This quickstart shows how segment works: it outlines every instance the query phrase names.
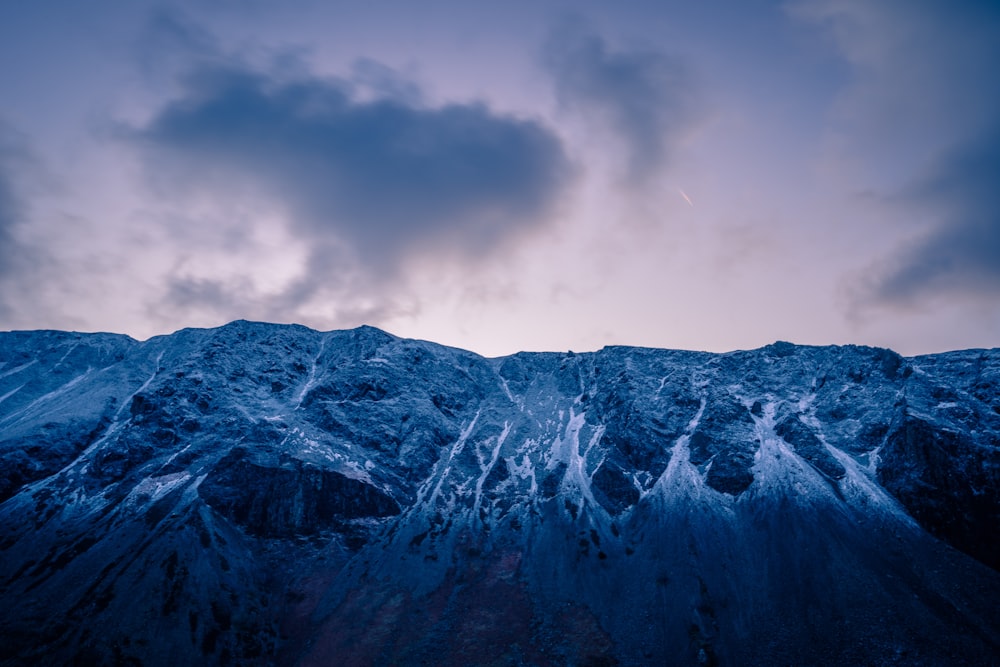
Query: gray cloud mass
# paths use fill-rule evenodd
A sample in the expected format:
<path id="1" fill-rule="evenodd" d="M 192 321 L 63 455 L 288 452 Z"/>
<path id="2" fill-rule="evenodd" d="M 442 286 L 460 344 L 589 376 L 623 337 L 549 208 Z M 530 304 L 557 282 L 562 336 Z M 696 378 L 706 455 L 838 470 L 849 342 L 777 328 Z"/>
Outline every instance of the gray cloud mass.
<path id="1" fill-rule="evenodd" d="M 651 50 L 630 50 L 612 49 L 600 35 L 589 31 L 579 22 L 571 20 L 552 33 L 544 51 L 545 63 L 554 78 L 559 102 L 563 107 L 600 120 L 614 129 L 625 145 L 628 157 L 628 178 L 640 182 L 669 161 L 674 143 L 681 133 L 689 129 L 695 119 L 699 105 L 694 76 L 684 60 Z"/>
<path id="2" fill-rule="evenodd" d="M 188 187 L 211 182 L 214 188 L 229 181 L 251 184 L 286 205 L 298 233 L 320 244 L 335 241 L 346 245 L 363 262 L 388 271 L 399 258 L 435 247 L 446 247 L 469 256 L 485 255 L 502 242 L 537 225 L 557 199 L 571 169 L 558 139 L 540 123 L 497 114 L 482 104 L 454 104 L 433 108 L 418 105 L 410 97 L 355 101 L 351 82 L 313 77 L 290 80 L 236 65 L 224 68 L 203 67 L 187 78 L 184 96 L 168 105 L 134 135 L 153 157 L 148 163 L 153 171 L 169 169 Z"/>
<path id="3" fill-rule="evenodd" d="M 1000 126 L 942 157 L 924 177 L 918 180 L 903 193 L 902 200 L 907 207 L 927 212 L 938 219 L 938 223 L 926 236 L 891 259 L 887 270 L 877 275 L 872 284 L 872 295 L 878 302 L 912 304 L 922 297 L 943 294 L 959 295 L 963 294 L 1000 297 L 1000 163 Z"/>

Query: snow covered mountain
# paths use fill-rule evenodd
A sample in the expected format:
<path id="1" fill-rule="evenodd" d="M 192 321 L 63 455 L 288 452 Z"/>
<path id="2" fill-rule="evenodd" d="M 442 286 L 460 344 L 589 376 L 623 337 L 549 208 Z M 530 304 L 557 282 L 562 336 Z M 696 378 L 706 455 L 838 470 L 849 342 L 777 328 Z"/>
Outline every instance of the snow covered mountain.
<path id="1" fill-rule="evenodd" d="M 369 328 L 323 333 L 301 327 L 238 322 L 213 330 L 185 330 L 139 343 L 125 336 L 38 331 L 0 334 L 0 647 L 2 664 L 604 665 L 998 664 L 1000 641 L 1000 350 L 977 350 L 908 358 L 874 348 L 773 346 L 725 354 L 610 347 L 594 353 L 523 353 L 495 360 Z"/>

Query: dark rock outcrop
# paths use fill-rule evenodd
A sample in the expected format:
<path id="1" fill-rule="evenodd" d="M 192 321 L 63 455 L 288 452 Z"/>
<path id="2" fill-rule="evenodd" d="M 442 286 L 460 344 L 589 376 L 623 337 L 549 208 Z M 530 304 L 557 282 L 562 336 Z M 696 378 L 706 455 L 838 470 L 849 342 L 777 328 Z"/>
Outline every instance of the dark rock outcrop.
<path id="1" fill-rule="evenodd" d="M 1000 487 L 1000 449 L 983 447 L 962 433 L 943 429 L 919 418 L 904 416 L 887 437 L 885 448 L 880 451 L 879 482 L 902 503 L 916 520 L 932 534 L 995 569 L 1000 570 L 1000 505 L 995 494 Z"/>
<path id="2" fill-rule="evenodd" d="M 250 460 L 246 449 L 237 447 L 215 465 L 198 488 L 198 493 L 209 506 L 253 535 L 261 537 L 287 537 L 295 535 L 312 535 L 352 519 L 385 517 L 400 513 L 399 506 L 393 499 L 369 483 L 348 477 L 338 472 L 315 467 L 297 461 L 277 466 L 257 464 Z"/>

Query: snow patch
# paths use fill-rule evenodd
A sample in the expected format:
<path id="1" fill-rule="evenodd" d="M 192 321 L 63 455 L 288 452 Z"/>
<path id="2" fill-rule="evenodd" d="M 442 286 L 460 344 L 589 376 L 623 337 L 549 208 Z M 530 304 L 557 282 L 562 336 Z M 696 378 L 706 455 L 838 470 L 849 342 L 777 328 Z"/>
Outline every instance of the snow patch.
<path id="1" fill-rule="evenodd" d="M 183 484 L 192 477 L 188 472 L 178 472 L 162 476 L 146 478 L 134 487 L 125 500 L 126 505 L 133 506 L 139 504 L 149 504 L 155 502 Z"/>
<path id="2" fill-rule="evenodd" d="M 161 350 L 154 363 L 154 368 L 152 374 L 147 378 L 143 384 L 124 400 L 115 413 L 114 418 L 116 421 L 126 408 L 131 406 L 131 403 L 135 396 L 146 390 L 158 374 L 161 360 L 165 352 Z"/>
<path id="3" fill-rule="evenodd" d="M 586 413 L 575 414 L 574 410 L 570 407 L 569 416 L 563 436 L 553 444 L 553 448 L 557 453 L 555 460 L 561 461 L 567 464 L 567 470 L 562 483 L 562 489 L 567 490 L 576 489 L 582 498 L 590 502 L 593 507 L 598 507 L 592 493 L 590 476 L 586 473 L 586 459 L 580 450 L 580 432 L 586 422 Z M 600 437 L 596 432 L 591 439 L 591 446 Z"/>
<path id="4" fill-rule="evenodd" d="M 433 507 L 441 495 L 442 487 L 451 470 L 451 465 L 456 455 L 460 453 L 464 448 L 467 440 L 470 436 L 481 414 L 481 408 L 469 423 L 462 431 L 457 441 L 452 445 L 447 459 L 443 464 L 440 474 L 436 475 L 437 479 L 430 497 L 427 501 L 428 507 Z M 423 499 L 426 487 L 434 480 L 435 475 L 432 475 L 418 493 L 418 500 L 416 504 L 419 505 Z M 438 467 L 442 465 L 439 461 Z"/>
<path id="5" fill-rule="evenodd" d="M 667 467 L 649 490 L 642 493 L 643 498 L 651 493 L 665 501 L 682 502 L 687 498 L 700 495 L 704 482 L 696 467 L 690 463 L 690 455 L 689 444 L 690 438 L 702 419 L 707 403 L 707 397 L 703 395 L 700 400 L 699 409 L 689 422 L 684 433 L 676 440 L 671 450 L 671 456 Z"/>
<path id="6" fill-rule="evenodd" d="M 38 363 L 38 359 L 29 362 L 6 371 L 0 373 L 0 379 L 8 377 L 21 372 L 34 365 Z"/>
<path id="7" fill-rule="evenodd" d="M 327 339 L 323 336 L 320 341 L 320 346 L 318 351 L 312 362 L 309 374 L 306 382 L 302 387 L 296 397 L 296 401 L 293 410 L 298 410 L 304 398 L 308 393 L 317 383 L 317 372 L 319 368 L 320 360 L 325 350 Z"/>
<path id="8" fill-rule="evenodd" d="M 511 430 L 511 423 L 506 421 L 502 432 L 497 438 L 489 461 L 485 463 L 480 459 L 480 465 L 481 473 L 476 482 L 475 493 L 475 497 L 473 505 L 473 521 L 478 520 L 481 503 L 483 485 L 486 479 L 498 461 L 501 449 Z"/>
<path id="9" fill-rule="evenodd" d="M 26 385 L 23 384 L 8 392 L 2 396 L 0 396 L 0 403 L 4 402 L 5 400 L 19 391 Z"/>
<path id="10" fill-rule="evenodd" d="M 846 471 L 845 477 L 839 481 L 839 486 L 845 498 L 853 507 L 863 509 L 870 515 L 873 509 L 883 516 L 888 516 L 900 521 L 914 528 L 918 528 L 917 524 L 902 507 L 897 500 L 887 493 L 874 479 L 874 473 L 858 464 L 852 457 L 836 448 L 827 447 L 831 454 L 839 461 Z"/>

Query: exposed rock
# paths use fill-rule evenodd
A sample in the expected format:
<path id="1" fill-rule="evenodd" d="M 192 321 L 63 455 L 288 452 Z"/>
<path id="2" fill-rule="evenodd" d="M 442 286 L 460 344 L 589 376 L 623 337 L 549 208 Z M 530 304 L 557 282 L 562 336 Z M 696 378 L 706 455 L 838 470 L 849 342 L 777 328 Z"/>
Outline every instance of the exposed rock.
<path id="1" fill-rule="evenodd" d="M 828 477 L 838 480 L 844 477 L 846 473 L 845 469 L 827 449 L 825 445 L 809 427 L 797 416 L 791 415 L 784 420 L 775 427 L 775 432 L 794 448 L 797 453 Z"/>
<path id="2" fill-rule="evenodd" d="M 240 321 L 212 330 L 189 329 L 140 343 L 120 336 L 35 331 L 0 335 L 0 664 L 387 664 L 630 665 L 657 664 L 993 664 L 1000 644 L 1000 553 L 1000 351 L 967 351 L 911 358 L 869 347 L 804 347 L 781 342 L 756 350 L 720 354 L 614 347 L 591 353 L 522 353 L 495 360 L 366 328 L 334 332 Z"/>
<path id="3" fill-rule="evenodd" d="M 977 445 L 967 435 L 937 427 L 919 418 L 906 414 L 888 436 L 885 447 L 879 453 L 881 461 L 878 477 L 880 483 L 902 503 L 918 522 L 931 533 L 995 569 L 1000 570 L 1000 510 L 996 494 L 1000 487 L 1000 450 Z"/>
<path id="4" fill-rule="evenodd" d="M 605 461 L 599 466 L 592 479 L 595 495 L 609 513 L 616 515 L 639 501 L 640 493 L 631 480 L 627 479 L 622 469 L 609 461 Z"/>
<path id="5" fill-rule="evenodd" d="M 199 495 L 214 509 L 254 535 L 264 537 L 307 535 L 330 529 L 347 520 L 390 516 L 399 513 L 399 506 L 393 499 L 369 483 L 348 477 L 338 472 L 310 466 L 297 461 L 281 466 L 260 465 L 249 460 L 247 449 L 235 448 L 215 465 L 198 488 Z"/>

